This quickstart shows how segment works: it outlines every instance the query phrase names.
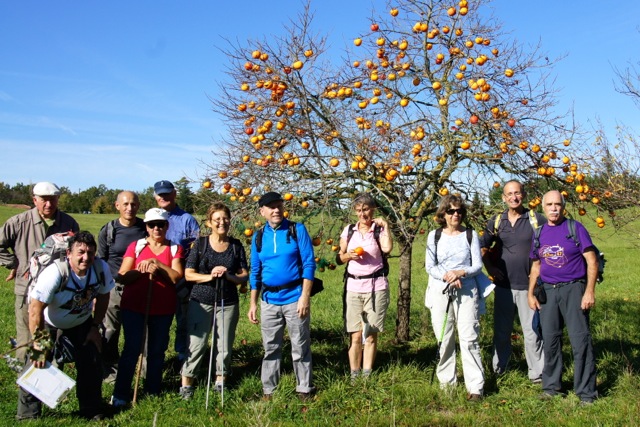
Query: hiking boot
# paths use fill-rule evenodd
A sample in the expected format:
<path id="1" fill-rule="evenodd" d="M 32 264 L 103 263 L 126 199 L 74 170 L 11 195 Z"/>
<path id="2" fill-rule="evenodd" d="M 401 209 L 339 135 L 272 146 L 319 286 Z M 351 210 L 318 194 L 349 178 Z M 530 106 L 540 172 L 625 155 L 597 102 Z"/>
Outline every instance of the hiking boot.
<path id="1" fill-rule="evenodd" d="M 195 390 L 193 386 L 184 386 L 179 388 L 179 395 L 181 396 L 183 400 L 189 400 L 193 397 L 194 393 L 194 389 Z"/>
<path id="2" fill-rule="evenodd" d="M 264 393 L 262 397 L 262 401 L 266 402 L 270 402 L 272 399 L 272 394 L 270 394 Z"/>
<path id="3" fill-rule="evenodd" d="M 483 396 L 480 394 L 471 393 L 467 395 L 467 400 L 471 402 L 478 402 L 482 400 Z"/>

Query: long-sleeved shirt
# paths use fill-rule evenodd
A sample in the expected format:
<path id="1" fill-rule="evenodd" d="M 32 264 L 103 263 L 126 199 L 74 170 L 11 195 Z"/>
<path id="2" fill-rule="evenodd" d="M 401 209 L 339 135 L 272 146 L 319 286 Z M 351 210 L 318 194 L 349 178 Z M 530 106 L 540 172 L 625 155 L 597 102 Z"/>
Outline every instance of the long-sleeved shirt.
<path id="1" fill-rule="evenodd" d="M 250 282 L 252 290 L 260 289 L 259 284 L 274 287 L 286 285 L 298 280 L 305 279 L 313 281 L 316 268 L 312 241 L 304 225 L 296 222 L 297 240 L 290 236 L 287 243 L 287 236 L 289 232 L 289 221 L 285 218 L 275 230 L 267 223 L 264 228 L 262 239 L 262 247 L 259 253 L 256 247 L 256 235 L 252 241 L 251 258 L 251 269 Z M 296 286 L 274 292 L 263 292 L 262 299 L 266 302 L 276 305 L 285 305 L 295 302 L 299 299 L 302 292 L 302 286 Z"/>
<path id="2" fill-rule="evenodd" d="M 455 235 L 442 234 L 437 246 L 437 256 L 438 262 L 436 265 L 435 248 L 435 229 L 428 234 L 425 266 L 428 274 L 434 279 L 442 281 L 444 275 L 447 271 L 456 270 L 464 270 L 466 274 L 462 281 L 464 282 L 481 272 L 483 264 L 480 250 L 479 241 L 477 233 L 473 230 L 471 245 L 467 241 L 466 231 Z"/>
<path id="3" fill-rule="evenodd" d="M 0 229 L 0 265 L 10 269 L 16 268 L 14 291 L 16 295 L 26 295 L 28 284 L 29 261 L 34 251 L 42 246 L 46 237 L 56 233 L 72 231 L 79 232 L 79 226 L 75 219 L 60 210 L 56 212 L 53 224 L 48 227 L 45 221 L 38 212 L 37 207 L 9 218 Z"/>

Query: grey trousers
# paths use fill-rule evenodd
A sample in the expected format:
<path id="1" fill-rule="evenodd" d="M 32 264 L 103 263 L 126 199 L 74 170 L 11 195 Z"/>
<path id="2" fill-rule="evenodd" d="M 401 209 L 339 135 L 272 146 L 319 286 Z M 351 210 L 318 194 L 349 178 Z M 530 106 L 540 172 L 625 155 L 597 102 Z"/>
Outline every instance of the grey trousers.
<path id="1" fill-rule="evenodd" d="M 187 322 L 189 337 L 189 350 L 187 358 L 181 369 L 181 375 L 192 378 L 197 377 L 204 361 L 213 324 L 213 317 L 214 305 L 203 304 L 192 300 L 189 303 Z M 239 304 L 227 305 L 223 307 L 218 303 L 216 314 L 216 328 L 214 332 L 214 344 L 212 350 L 215 361 L 215 375 L 226 376 L 230 375 L 231 365 L 232 348 L 239 319 Z"/>
<path id="2" fill-rule="evenodd" d="M 531 327 L 534 312 L 528 305 L 528 290 L 515 290 L 495 287 L 494 310 L 494 339 L 493 370 L 497 373 L 502 373 L 506 371 L 512 350 L 511 338 L 516 308 L 518 314 L 523 333 L 525 353 L 528 369 L 528 376 L 531 381 L 541 378 L 544 361 L 543 344 Z"/>
<path id="3" fill-rule="evenodd" d="M 542 376 L 543 390 L 550 394 L 555 394 L 561 391 L 561 382 L 563 365 L 562 348 L 563 326 L 566 325 L 573 353 L 574 369 L 574 391 L 579 398 L 584 401 L 592 401 L 597 398 L 596 381 L 596 368 L 593 344 L 589 326 L 589 312 L 581 310 L 581 301 L 586 285 L 580 281 L 557 288 L 547 284 L 543 285 L 547 295 L 547 303 L 540 306 L 540 319 L 544 344 L 545 362 Z"/>
<path id="4" fill-rule="evenodd" d="M 293 367 L 296 377 L 296 392 L 307 393 L 314 391 L 312 376 L 312 359 L 310 333 L 310 315 L 300 319 L 297 313 L 297 302 L 280 306 L 261 301 L 261 328 L 264 352 L 261 374 L 264 394 L 272 394 L 279 383 L 284 332 L 286 326 L 290 338 Z"/>

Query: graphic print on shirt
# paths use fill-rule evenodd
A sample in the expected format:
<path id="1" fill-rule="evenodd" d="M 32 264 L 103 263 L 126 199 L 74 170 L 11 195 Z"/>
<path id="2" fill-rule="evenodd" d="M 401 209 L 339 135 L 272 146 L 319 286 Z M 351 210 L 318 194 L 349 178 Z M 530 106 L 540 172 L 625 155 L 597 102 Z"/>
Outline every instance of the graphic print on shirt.
<path id="1" fill-rule="evenodd" d="M 59 307 L 68 311 L 68 315 L 77 315 L 86 312 L 90 312 L 91 306 L 98 294 L 99 284 L 88 285 L 84 288 L 78 283 L 76 281 L 72 274 L 69 278 L 69 285 L 64 289 L 73 293 L 73 295 L 64 303 Z M 90 279 L 90 273 L 86 279 L 88 283 Z"/>
<path id="2" fill-rule="evenodd" d="M 563 246 L 559 245 L 545 245 L 540 248 L 539 253 L 540 258 L 549 266 L 555 268 L 561 268 L 567 263 L 567 259 L 565 255 L 565 251 Z"/>

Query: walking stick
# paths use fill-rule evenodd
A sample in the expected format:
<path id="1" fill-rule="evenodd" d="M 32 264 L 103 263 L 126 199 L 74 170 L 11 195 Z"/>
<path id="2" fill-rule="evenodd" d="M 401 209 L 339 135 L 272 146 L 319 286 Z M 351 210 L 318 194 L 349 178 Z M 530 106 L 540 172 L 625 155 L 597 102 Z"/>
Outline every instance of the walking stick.
<path id="1" fill-rule="evenodd" d="M 206 397 L 205 410 L 208 410 L 209 397 L 210 391 L 211 376 L 212 362 L 214 350 L 213 350 L 216 327 L 217 307 L 217 294 L 219 286 L 221 279 L 217 278 L 214 285 L 214 304 L 212 325 L 211 336 L 211 342 L 209 362 L 208 372 L 207 379 L 207 388 Z"/>
<path id="2" fill-rule="evenodd" d="M 224 408 L 224 382 L 225 374 L 224 367 L 225 345 L 225 324 L 224 301 L 224 286 L 220 287 L 221 299 L 222 324 L 222 332 L 221 337 L 222 341 L 222 365 L 221 398 L 221 407 Z M 222 284 L 224 285 L 224 281 L 221 279 Z"/>
<path id="3" fill-rule="evenodd" d="M 152 274 L 149 274 L 149 280 L 144 317 L 143 328 L 140 351 L 139 354 L 135 382 L 132 402 L 135 405 L 137 401 L 137 395 L 141 373 L 141 368 L 142 368 L 144 352 L 146 343 L 148 320 L 151 302 L 152 292 L 153 289 Z"/>
<path id="4" fill-rule="evenodd" d="M 433 369 L 431 379 L 432 384 L 437 368 L 437 366 L 441 358 L 441 347 L 445 332 L 451 303 L 454 298 L 454 294 L 455 290 L 451 286 L 451 284 L 448 284 L 442 292 L 442 294 L 448 293 L 447 299 L 448 299 L 445 313 L 444 320 L 439 339 L 437 343 L 436 364 Z"/>

